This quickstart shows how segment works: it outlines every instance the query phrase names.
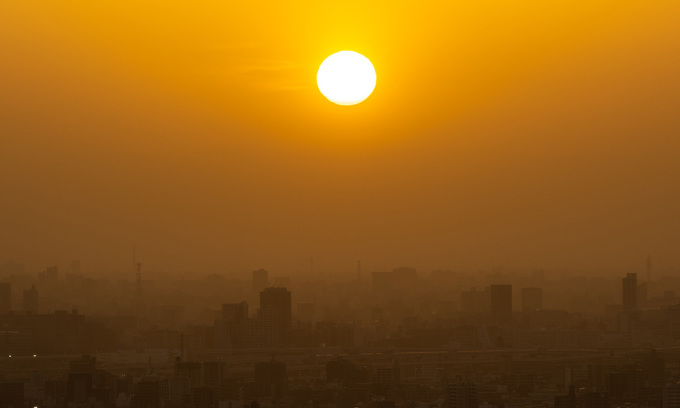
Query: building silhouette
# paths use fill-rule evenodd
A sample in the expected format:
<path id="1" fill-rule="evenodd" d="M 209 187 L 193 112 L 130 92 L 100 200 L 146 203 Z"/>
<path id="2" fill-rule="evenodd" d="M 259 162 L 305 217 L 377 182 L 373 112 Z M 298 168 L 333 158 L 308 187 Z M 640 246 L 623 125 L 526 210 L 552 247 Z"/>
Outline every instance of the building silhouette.
<path id="1" fill-rule="evenodd" d="M 260 313 L 276 312 L 281 333 L 287 332 L 291 327 L 292 312 L 291 311 L 291 292 L 285 288 L 271 287 L 272 288 L 267 288 L 260 293 Z"/>
<path id="2" fill-rule="evenodd" d="M 637 273 L 628 273 L 627 276 L 622 279 L 622 303 L 624 311 L 632 311 L 636 310 L 638 305 L 637 302 Z"/>
<path id="3" fill-rule="evenodd" d="M 215 331 L 218 347 L 222 349 L 237 348 L 247 347 L 251 341 L 249 334 L 253 325 L 248 314 L 248 302 L 222 304 L 222 318 L 217 322 Z"/>
<path id="4" fill-rule="evenodd" d="M 68 407 L 73 407 L 88 406 L 91 402 L 91 398 L 93 398 L 93 385 L 96 361 L 94 357 L 87 355 L 83 355 L 80 360 L 70 361 L 70 369 L 68 374 L 67 391 L 67 395 L 66 402 Z"/>

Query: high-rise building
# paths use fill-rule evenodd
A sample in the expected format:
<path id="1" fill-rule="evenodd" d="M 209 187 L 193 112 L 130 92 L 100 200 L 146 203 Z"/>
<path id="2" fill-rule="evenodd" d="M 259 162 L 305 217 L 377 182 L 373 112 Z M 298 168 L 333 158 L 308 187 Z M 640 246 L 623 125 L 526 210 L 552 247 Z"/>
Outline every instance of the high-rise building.
<path id="1" fill-rule="evenodd" d="M 478 396 L 476 384 L 470 383 L 449 383 L 445 385 L 444 408 L 477 408 L 479 404 L 478 401 Z"/>
<path id="2" fill-rule="evenodd" d="M 88 355 L 83 355 L 81 359 L 72 361 L 69 363 L 70 369 L 68 374 L 67 391 L 67 406 L 86 406 L 93 395 L 93 380 L 95 372 L 96 358 Z"/>
<path id="3" fill-rule="evenodd" d="M 637 309 L 637 273 L 628 273 L 626 277 L 622 279 L 622 302 L 624 311 L 633 311 Z"/>
<path id="4" fill-rule="evenodd" d="M 272 287 L 264 289 L 260 294 L 260 309 L 263 311 L 276 311 L 278 315 L 279 325 L 282 333 L 287 332 L 291 326 L 292 309 L 291 302 L 291 293 L 285 288 Z"/>
<path id="5" fill-rule="evenodd" d="M 501 323 L 507 323 L 512 321 L 512 285 L 490 285 L 491 313 L 491 318 L 495 321 Z"/>
<path id="6" fill-rule="evenodd" d="M 216 338 L 218 338 L 218 348 L 239 348 L 248 346 L 251 341 L 248 337 L 250 322 L 247 302 L 240 302 L 242 303 L 223 304 L 222 309 L 222 318 L 216 328 Z"/>
<path id="7" fill-rule="evenodd" d="M 543 292 L 541 288 L 535 287 L 528 288 L 522 288 L 522 311 L 526 312 L 531 311 L 539 310 L 543 308 Z"/>
<path id="8" fill-rule="evenodd" d="M 33 286 L 29 289 L 23 291 L 23 310 L 27 312 L 38 313 L 39 296 L 35 285 L 31 285 Z"/>
<path id="9" fill-rule="evenodd" d="M 11 309 L 11 284 L 8 282 L 0 282 L 0 314 L 8 313 Z"/>
<path id="10" fill-rule="evenodd" d="M 252 272 L 252 286 L 253 292 L 256 296 L 258 294 L 266 288 L 269 287 L 268 272 L 264 269 L 260 269 Z"/>

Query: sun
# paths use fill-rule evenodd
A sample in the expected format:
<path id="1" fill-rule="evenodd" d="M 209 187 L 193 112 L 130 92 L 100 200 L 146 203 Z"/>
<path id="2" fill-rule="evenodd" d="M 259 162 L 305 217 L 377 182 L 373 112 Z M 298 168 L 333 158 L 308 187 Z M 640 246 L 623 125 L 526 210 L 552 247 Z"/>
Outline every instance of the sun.
<path id="1" fill-rule="evenodd" d="M 317 83 L 320 91 L 327 99 L 339 105 L 354 105 L 360 103 L 370 96 L 374 89 L 376 84 L 376 72 L 371 62 L 365 56 L 353 51 L 341 51 L 331 55 L 324 60 L 320 66 L 317 75 Z"/>

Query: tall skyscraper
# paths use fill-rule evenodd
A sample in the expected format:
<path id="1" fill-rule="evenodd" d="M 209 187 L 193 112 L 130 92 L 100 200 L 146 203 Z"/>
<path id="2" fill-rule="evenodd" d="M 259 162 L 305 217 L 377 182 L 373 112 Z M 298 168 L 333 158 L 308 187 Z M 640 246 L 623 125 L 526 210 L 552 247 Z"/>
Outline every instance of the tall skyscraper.
<path id="1" fill-rule="evenodd" d="M 248 302 L 240 302 L 242 303 L 222 304 L 222 318 L 219 327 L 216 327 L 218 339 L 219 347 L 224 348 L 236 347 L 237 348 L 250 346 L 251 339 L 248 336 L 250 324 L 248 313 Z"/>
<path id="2" fill-rule="evenodd" d="M 626 277 L 622 279 L 622 302 L 624 311 L 633 311 L 637 309 L 637 273 L 628 273 Z"/>
<path id="3" fill-rule="evenodd" d="M 512 321 L 512 285 L 490 285 L 491 311 L 491 318 L 495 321 L 501 323 L 507 323 Z"/>
<path id="4" fill-rule="evenodd" d="M 0 282 L 0 314 L 8 313 L 11 309 L 11 286 L 9 282 Z"/>
<path id="5" fill-rule="evenodd" d="M 80 360 L 70 361 L 70 369 L 68 374 L 66 406 L 86 406 L 93 395 L 93 378 L 95 374 L 96 358 L 88 355 L 83 355 Z"/>
<path id="6" fill-rule="evenodd" d="M 543 308 L 543 293 L 541 288 L 535 287 L 528 288 L 522 288 L 522 310 L 525 312 L 539 310 Z"/>
<path id="7" fill-rule="evenodd" d="M 261 311 L 276 311 L 278 317 L 281 333 L 286 333 L 291 327 L 292 310 L 291 301 L 291 293 L 286 288 L 270 287 L 260 293 L 260 307 Z"/>

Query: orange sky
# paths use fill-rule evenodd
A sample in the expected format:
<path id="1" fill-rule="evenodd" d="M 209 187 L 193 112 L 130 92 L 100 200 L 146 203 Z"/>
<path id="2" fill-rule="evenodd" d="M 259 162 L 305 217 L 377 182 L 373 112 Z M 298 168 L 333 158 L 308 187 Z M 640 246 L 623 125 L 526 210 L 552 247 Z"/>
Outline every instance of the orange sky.
<path id="1" fill-rule="evenodd" d="M 25 0 L 0 3 L 0 261 L 11 258 L 37 268 L 78 258 L 86 268 L 127 269 L 131 244 L 136 244 L 147 267 L 158 270 L 245 271 L 262 267 L 281 273 L 306 269 L 310 256 L 329 271 L 352 270 L 358 258 L 369 270 L 411 265 L 421 268 L 489 268 L 492 259 L 511 268 L 643 267 L 648 252 L 659 266 L 680 266 L 680 24 L 680 4 L 676 1 L 569 1 L 367 2 L 137 1 L 119 0 L 52 2 Z M 349 108 L 331 104 L 316 90 L 315 71 L 326 56 L 343 49 L 358 51 L 373 61 L 379 78 L 376 90 L 366 102 Z"/>

